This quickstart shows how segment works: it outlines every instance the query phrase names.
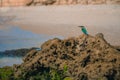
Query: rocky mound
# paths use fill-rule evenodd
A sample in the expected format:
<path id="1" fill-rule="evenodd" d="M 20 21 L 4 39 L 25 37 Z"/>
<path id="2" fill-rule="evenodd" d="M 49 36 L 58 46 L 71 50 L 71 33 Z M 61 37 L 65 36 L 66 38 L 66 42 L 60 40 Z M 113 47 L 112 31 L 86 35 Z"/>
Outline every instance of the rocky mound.
<path id="1" fill-rule="evenodd" d="M 67 74 L 66 72 L 65 76 L 69 77 L 73 80 L 120 80 L 120 51 L 116 49 L 108 43 L 107 43 L 103 37 L 103 34 L 100 33 L 95 36 L 90 36 L 82 35 L 78 37 L 68 38 L 70 39 L 61 40 L 56 38 L 48 41 L 43 44 L 40 51 L 35 50 L 31 50 L 24 58 L 23 60 L 24 62 L 20 65 L 14 65 L 14 76 L 17 78 L 23 76 L 21 77 L 25 77 L 26 80 L 32 80 L 32 76 L 36 75 L 37 73 L 42 72 L 47 69 L 50 73 L 50 69 L 54 69 L 58 71 L 62 71 L 63 70 L 65 65 L 69 68 L 67 68 Z M 48 78 L 47 80 L 49 80 Z"/>

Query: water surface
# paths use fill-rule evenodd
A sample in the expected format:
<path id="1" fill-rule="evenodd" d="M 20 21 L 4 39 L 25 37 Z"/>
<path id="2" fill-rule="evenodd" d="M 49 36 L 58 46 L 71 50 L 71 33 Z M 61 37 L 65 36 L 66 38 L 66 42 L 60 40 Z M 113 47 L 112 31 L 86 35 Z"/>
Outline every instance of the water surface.
<path id="1" fill-rule="evenodd" d="M 53 36 L 42 34 L 36 34 L 32 32 L 24 30 L 18 27 L 14 26 L 10 27 L 12 26 L 8 26 L 8 27 L 4 29 L 0 29 L 0 51 L 10 50 L 15 49 L 24 48 L 39 47 L 41 46 L 41 44 L 48 40 L 56 37 L 60 38 L 64 38 L 60 36 L 51 35 Z M 7 66 L 12 66 L 14 64 L 21 64 L 22 62 L 22 58 L 20 57 L 4 57 L 0 56 L 0 67 Z"/>
<path id="2" fill-rule="evenodd" d="M 8 66 L 12 66 L 14 64 L 21 64 L 23 62 L 21 57 L 1 57 L 0 60 L 0 67 Z"/>
<path id="3" fill-rule="evenodd" d="M 24 30 L 18 27 L 11 27 L 6 29 L 0 30 L 0 51 L 9 50 L 14 49 L 25 48 L 36 47 L 40 47 L 42 43 L 43 43 L 48 40 L 56 37 L 61 38 L 63 38 L 61 36 L 57 36 L 53 35 L 54 36 L 42 34 L 36 34 L 29 31 Z"/>

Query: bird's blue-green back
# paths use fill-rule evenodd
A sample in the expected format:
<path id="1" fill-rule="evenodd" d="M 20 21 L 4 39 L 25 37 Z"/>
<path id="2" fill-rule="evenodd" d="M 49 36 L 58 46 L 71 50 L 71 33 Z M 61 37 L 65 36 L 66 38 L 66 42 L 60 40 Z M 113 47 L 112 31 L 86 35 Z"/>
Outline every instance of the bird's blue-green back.
<path id="1" fill-rule="evenodd" d="M 82 27 L 82 32 L 87 35 L 88 35 L 88 33 L 85 27 Z"/>

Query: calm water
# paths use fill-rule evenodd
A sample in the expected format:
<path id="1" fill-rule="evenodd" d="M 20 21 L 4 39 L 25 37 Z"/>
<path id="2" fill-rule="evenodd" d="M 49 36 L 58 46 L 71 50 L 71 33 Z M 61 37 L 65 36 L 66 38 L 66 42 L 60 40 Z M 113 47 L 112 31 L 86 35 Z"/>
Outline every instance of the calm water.
<path id="1" fill-rule="evenodd" d="M 8 66 L 12 66 L 14 64 L 21 64 L 22 62 L 22 58 L 20 57 L 1 57 L 0 60 L 0 67 Z"/>
<path id="2" fill-rule="evenodd" d="M 40 45 L 44 42 L 48 40 L 56 37 L 61 38 L 63 37 L 59 36 L 53 36 L 41 34 L 36 34 L 29 31 L 22 30 L 21 28 L 17 27 L 11 27 L 6 29 L 0 30 L 0 51 L 9 50 L 14 49 L 25 48 L 36 47 L 40 47 Z"/>
<path id="3" fill-rule="evenodd" d="M 21 28 L 17 27 L 8 27 L 10 28 L 2 29 L 0 31 L 0 51 L 2 51 L 14 49 L 25 48 L 36 47 L 40 47 L 40 45 L 44 42 L 48 40 L 56 37 L 60 38 L 64 38 L 60 36 L 52 36 L 40 34 L 36 34 L 29 31 L 23 30 Z M 22 58 L 18 57 L 0 57 L 0 67 L 7 66 L 12 66 L 14 64 L 18 64 L 22 63 Z"/>

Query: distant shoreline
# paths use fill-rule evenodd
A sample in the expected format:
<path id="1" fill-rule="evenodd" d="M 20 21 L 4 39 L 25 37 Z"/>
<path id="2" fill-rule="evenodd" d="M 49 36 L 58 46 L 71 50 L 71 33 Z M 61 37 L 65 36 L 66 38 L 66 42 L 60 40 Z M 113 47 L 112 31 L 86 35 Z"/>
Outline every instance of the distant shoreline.
<path id="1" fill-rule="evenodd" d="M 14 49 L 10 50 L 0 51 L 0 57 L 22 57 L 26 55 L 31 49 L 32 48 L 22 48 L 20 49 Z"/>

